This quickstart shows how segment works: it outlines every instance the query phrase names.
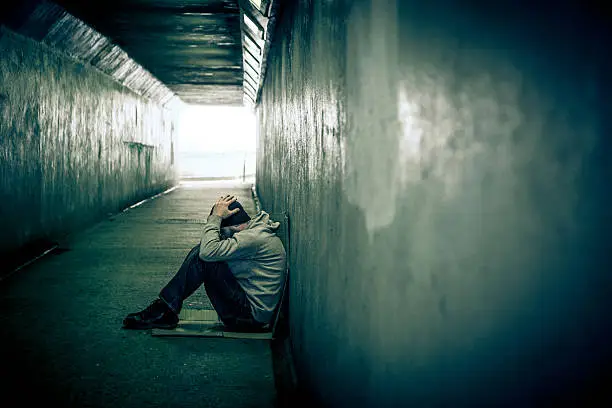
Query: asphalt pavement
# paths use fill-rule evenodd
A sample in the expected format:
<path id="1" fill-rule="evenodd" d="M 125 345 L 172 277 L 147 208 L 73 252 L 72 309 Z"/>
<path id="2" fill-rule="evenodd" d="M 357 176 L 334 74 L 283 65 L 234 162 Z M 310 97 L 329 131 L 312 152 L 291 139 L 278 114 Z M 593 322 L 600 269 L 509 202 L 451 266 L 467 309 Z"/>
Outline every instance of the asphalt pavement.
<path id="1" fill-rule="evenodd" d="M 3 406 L 8 407 L 40 402 L 61 407 L 174 407 L 265 408 L 274 406 L 275 394 L 270 347 L 266 341 L 235 339 L 152 337 L 149 331 L 133 331 L 120 328 L 123 317 L 148 305 L 174 273 L 190 249 L 199 242 L 202 226 L 215 200 L 222 194 L 236 194 L 247 211 L 253 215 L 255 207 L 248 184 L 223 181 L 183 183 L 173 191 L 116 215 L 67 238 L 57 250 L 37 261 L 0 283 L 0 310 L 2 378 L 0 387 Z M 187 307 L 211 308 L 202 287 L 186 303 Z"/>

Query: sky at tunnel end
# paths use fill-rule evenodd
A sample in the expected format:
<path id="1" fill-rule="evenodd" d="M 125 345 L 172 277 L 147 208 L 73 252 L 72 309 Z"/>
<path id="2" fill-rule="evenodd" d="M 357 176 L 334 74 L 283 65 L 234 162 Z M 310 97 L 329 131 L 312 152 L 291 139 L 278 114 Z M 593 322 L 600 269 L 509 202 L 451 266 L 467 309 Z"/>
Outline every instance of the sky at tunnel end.
<path id="1" fill-rule="evenodd" d="M 185 153 L 212 152 L 217 153 L 245 152 L 254 153 L 256 149 L 256 120 L 254 112 L 246 107 L 222 106 L 185 105 L 180 113 L 178 125 L 178 153 Z"/>

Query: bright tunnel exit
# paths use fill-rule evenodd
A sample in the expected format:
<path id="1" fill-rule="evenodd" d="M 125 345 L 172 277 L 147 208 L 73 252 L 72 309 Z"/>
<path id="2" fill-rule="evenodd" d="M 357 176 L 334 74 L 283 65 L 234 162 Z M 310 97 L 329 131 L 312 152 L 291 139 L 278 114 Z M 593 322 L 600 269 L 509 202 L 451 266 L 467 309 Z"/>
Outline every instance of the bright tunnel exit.
<path id="1" fill-rule="evenodd" d="M 238 179 L 253 182 L 255 174 L 256 150 L 256 120 L 254 112 L 246 107 L 222 106 L 186 105 L 181 111 L 177 130 L 178 134 L 176 155 L 180 178 L 184 180 L 227 180 Z"/>

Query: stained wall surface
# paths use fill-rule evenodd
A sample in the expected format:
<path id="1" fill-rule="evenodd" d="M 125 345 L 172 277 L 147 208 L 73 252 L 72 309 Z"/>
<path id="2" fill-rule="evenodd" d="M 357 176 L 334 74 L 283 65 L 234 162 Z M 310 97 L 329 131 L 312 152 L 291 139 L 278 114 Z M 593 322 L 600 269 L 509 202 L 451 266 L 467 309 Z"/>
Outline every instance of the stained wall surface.
<path id="1" fill-rule="evenodd" d="M 112 80 L 109 76 L 52 48 L 0 27 L 0 163 L 0 215 L 3 225 L 0 231 L 0 251 L 7 254 L 33 241 L 51 240 L 88 224 L 109 212 L 115 212 L 131 204 L 174 185 L 176 180 L 173 155 L 175 112 L 136 94 Z"/>
<path id="2" fill-rule="evenodd" d="M 610 65 L 606 24 L 586 10 L 561 4 L 549 9 L 538 2 L 474 2 L 368 0 L 341 2 L 296 1 L 284 7 L 270 52 L 259 115 L 257 187 L 264 210 L 289 212 L 291 223 L 290 327 L 299 382 L 323 406 L 350 407 L 445 406 L 538 406 L 591 398 L 601 386 L 603 367 L 610 362 L 612 279 L 610 272 Z"/>

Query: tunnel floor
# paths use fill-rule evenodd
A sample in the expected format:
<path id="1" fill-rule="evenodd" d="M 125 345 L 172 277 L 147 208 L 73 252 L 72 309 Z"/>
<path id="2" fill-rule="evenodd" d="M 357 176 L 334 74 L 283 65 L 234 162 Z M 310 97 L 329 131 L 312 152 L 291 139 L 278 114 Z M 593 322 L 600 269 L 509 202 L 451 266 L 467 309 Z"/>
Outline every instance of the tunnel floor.
<path id="1" fill-rule="evenodd" d="M 114 216 L 66 239 L 61 248 L 24 269 L 0 284 L 0 324 L 2 328 L 2 344 L 0 355 L 3 373 L 1 384 L 3 406 L 15 406 L 39 401 L 64 407 L 274 407 L 275 395 L 270 348 L 268 342 L 259 340 L 196 338 L 153 338 L 148 331 L 129 331 L 121 328 L 122 319 L 128 313 L 142 309 L 155 299 L 161 288 L 174 273 L 190 249 L 199 242 L 202 225 L 217 197 L 225 193 L 236 194 L 251 215 L 255 210 L 249 186 L 224 182 L 183 183 L 174 191 Z M 202 287 L 185 303 L 194 307 L 211 308 Z"/>

